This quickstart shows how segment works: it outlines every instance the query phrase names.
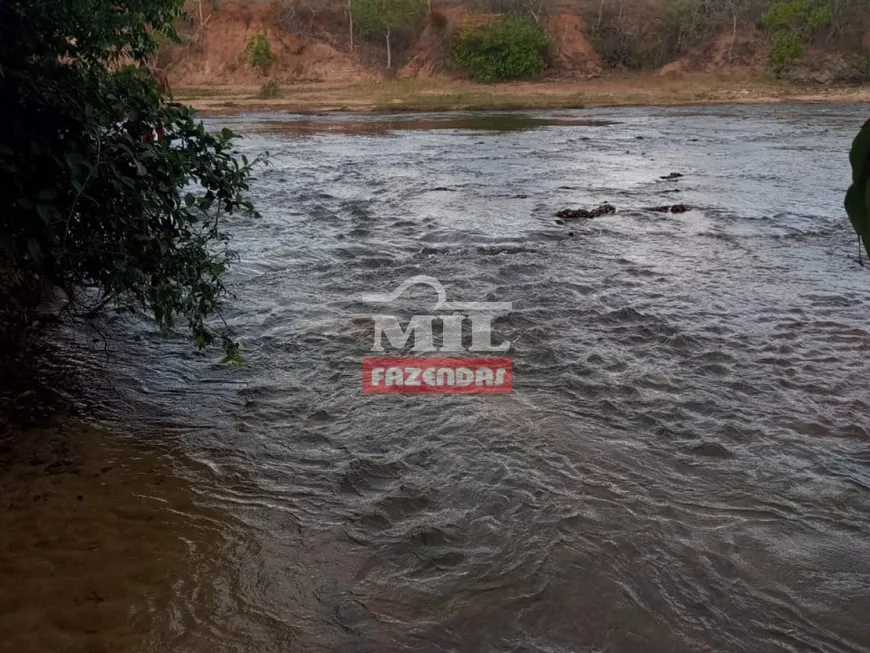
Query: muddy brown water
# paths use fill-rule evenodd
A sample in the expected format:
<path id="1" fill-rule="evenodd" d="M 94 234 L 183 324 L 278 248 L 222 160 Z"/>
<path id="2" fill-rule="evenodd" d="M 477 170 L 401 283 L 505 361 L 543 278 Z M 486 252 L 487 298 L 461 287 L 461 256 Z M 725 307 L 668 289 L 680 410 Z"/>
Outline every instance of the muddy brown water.
<path id="1" fill-rule="evenodd" d="M 225 317 L 242 339 L 247 365 L 227 371 L 180 339 L 157 339 L 145 325 L 105 323 L 113 355 L 82 358 L 83 384 L 70 395 L 84 402 L 114 447 L 143 446 L 173 481 L 170 489 L 132 492 L 166 504 L 154 529 L 107 526 L 100 546 L 148 545 L 164 553 L 81 563 L 76 582 L 133 606 L 110 614 L 90 600 L 90 614 L 108 620 L 87 632 L 47 615 L 79 595 L 46 590 L 67 586 L 38 561 L 62 570 L 76 563 L 44 550 L 15 548 L 5 565 L 30 564 L 0 598 L 43 609 L 1 624 L 54 631 L 73 650 L 286 652 L 291 651 L 609 652 L 870 651 L 870 273 L 856 264 L 856 242 L 840 205 L 849 177 L 847 145 L 867 114 L 867 107 L 808 105 L 693 109 L 631 109 L 497 116 L 489 130 L 480 116 L 253 116 L 211 121 L 248 134 L 240 146 L 249 156 L 268 149 L 273 160 L 253 186 L 262 220 L 233 219 L 234 245 L 242 257 L 230 278 L 237 298 Z M 360 365 L 373 340 L 362 293 L 389 293 L 415 274 L 442 281 L 451 300 L 513 302 L 513 311 L 495 320 L 495 337 L 511 340 L 516 390 L 508 396 L 368 396 L 361 393 Z M 552 215 L 560 209 L 598 206 L 607 200 L 619 209 L 613 216 L 558 225 Z M 430 311 L 435 296 L 422 287 L 394 307 L 399 317 Z M 680 203 L 693 207 L 683 214 L 656 214 L 644 208 Z M 34 521 L 20 511 L 9 532 L 31 533 Z M 114 649 L 110 632 L 121 620 L 129 629 Z M 17 632 L 18 651 L 32 641 Z"/>

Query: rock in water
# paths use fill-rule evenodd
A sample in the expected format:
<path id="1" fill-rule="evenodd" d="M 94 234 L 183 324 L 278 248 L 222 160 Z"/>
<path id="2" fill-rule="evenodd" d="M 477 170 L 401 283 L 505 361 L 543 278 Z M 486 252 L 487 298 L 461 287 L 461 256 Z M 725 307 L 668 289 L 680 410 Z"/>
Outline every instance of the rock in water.
<path id="1" fill-rule="evenodd" d="M 684 204 L 677 204 L 675 205 L 670 205 L 654 207 L 648 207 L 647 210 L 660 213 L 675 213 L 673 214 L 683 213 L 692 209 Z"/>
<path id="2" fill-rule="evenodd" d="M 617 208 L 607 202 L 592 209 L 565 209 L 556 213 L 556 216 L 563 219 L 577 219 L 582 218 L 589 219 L 615 213 Z"/>

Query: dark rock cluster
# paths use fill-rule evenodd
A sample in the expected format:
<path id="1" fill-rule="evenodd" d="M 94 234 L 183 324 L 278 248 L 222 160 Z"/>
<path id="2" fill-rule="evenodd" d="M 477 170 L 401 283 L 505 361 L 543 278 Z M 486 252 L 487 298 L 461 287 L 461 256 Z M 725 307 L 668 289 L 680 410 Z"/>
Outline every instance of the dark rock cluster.
<path id="1" fill-rule="evenodd" d="M 582 218 L 589 219 L 616 213 L 616 208 L 612 205 L 608 203 L 604 203 L 592 209 L 565 209 L 556 213 L 556 217 L 564 219 L 578 219 Z"/>
<path id="2" fill-rule="evenodd" d="M 676 204 L 674 205 L 669 205 L 654 207 L 649 207 L 647 210 L 655 212 L 664 213 L 674 213 L 672 214 L 684 213 L 692 209 L 684 204 Z"/>

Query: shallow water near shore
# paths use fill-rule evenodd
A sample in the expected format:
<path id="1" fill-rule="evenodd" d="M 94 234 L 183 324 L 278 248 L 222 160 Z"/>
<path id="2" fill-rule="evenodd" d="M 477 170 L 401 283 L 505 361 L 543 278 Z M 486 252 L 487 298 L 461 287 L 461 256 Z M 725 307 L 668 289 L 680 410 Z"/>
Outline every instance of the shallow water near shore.
<path id="1" fill-rule="evenodd" d="M 614 122 L 601 119 L 585 119 L 558 114 L 536 115 L 526 113 L 504 112 L 476 115 L 472 113 L 460 114 L 385 116 L 360 119 L 356 116 L 349 116 L 323 114 L 315 118 L 299 116 L 257 122 L 256 126 L 250 124 L 247 129 L 267 134 L 307 134 L 338 133 L 352 135 L 368 135 L 410 131 L 433 131 L 437 130 L 493 132 L 499 133 L 532 130 L 551 127 L 611 126 Z"/>
<path id="2" fill-rule="evenodd" d="M 206 514 L 201 530 L 173 523 L 159 535 L 188 544 L 163 581 L 142 591 L 170 593 L 129 651 L 452 651 L 463 652 L 870 651 L 870 272 L 857 266 L 855 238 L 842 209 L 851 139 L 868 116 L 866 106 L 808 105 L 529 113 L 517 129 L 486 129 L 481 115 L 459 114 L 448 128 L 402 128 L 421 117 L 340 116 L 316 121 L 269 114 L 209 121 L 247 134 L 239 146 L 249 157 L 268 149 L 273 163 L 259 173 L 252 192 L 263 219 L 232 218 L 233 245 L 242 258 L 228 278 L 237 296 L 225 317 L 241 338 L 247 365 L 225 370 L 181 340 L 160 340 L 145 326 L 106 323 L 113 357 L 89 360 L 87 395 L 102 425 L 176 457 L 179 486 L 171 495 L 188 497 L 175 514 Z M 364 293 L 389 293 L 416 274 L 440 279 L 451 301 L 513 302 L 513 311 L 494 322 L 495 339 L 512 342 L 515 393 L 505 396 L 368 396 L 361 393 L 361 362 L 373 345 Z M 555 211 L 607 202 L 618 207 L 615 215 L 556 224 Z M 430 312 L 436 296 L 420 286 L 392 311 L 401 316 Z M 693 209 L 679 215 L 653 213 L 647 207 L 680 203 Z M 81 651 L 96 634 L 75 635 Z"/>

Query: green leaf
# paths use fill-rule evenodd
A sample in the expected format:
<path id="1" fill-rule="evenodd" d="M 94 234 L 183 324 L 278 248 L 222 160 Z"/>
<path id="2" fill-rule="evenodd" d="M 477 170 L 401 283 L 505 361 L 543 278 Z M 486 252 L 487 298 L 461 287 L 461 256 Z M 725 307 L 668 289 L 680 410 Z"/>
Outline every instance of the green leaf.
<path id="1" fill-rule="evenodd" d="M 859 236 L 870 257 L 870 182 L 860 185 L 854 184 L 848 189 L 844 203 L 847 214 L 855 231 Z"/>
<path id="2" fill-rule="evenodd" d="M 222 365 L 226 365 L 240 367 L 245 363 L 245 359 L 241 356 L 239 343 L 233 341 L 228 338 L 224 338 L 224 347 L 225 355 L 221 362 Z"/>
<path id="3" fill-rule="evenodd" d="M 45 224 L 49 223 L 54 212 L 53 206 L 44 204 L 40 204 L 36 206 L 36 211 Z"/>
<path id="4" fill-rule="evenodd" d="M 78 168 L 82 166 L 83 160 L 82 155 L 77 152 L 73 151 L 64 153 L 64 159 L 66 162 L 68 167 L 73 174 L 77 174 Z"/>
<path id="5" fill-rule="evenodd" d="M 852 184 L 847 191 L 844 204 L 846 212 L 855 231 L 858 235 L 862 235 L 867 232 L 870 221 L 868 218 L 865 187 L 857 184 Z"/>
<path id="6" fill-rule="evenodd" d="M 36 240 L 32 239 L 28 239 L 27 243 L 27 247 L 30 258 L 33 262 L 37 264 L 41 264 L 43 259 L 43 255 L 39 244 Z"/>
<path id="7" fill-rule="evenodd" d="M 174 34 L 173 24 L 185 14 L 180 0 L 129 0 L 124 2 L 0 0 L 3 60 L 0 64 L 0 105 L 7 130 L 0 147 L 0 227 L 0 254 L 3 277 L 51 278 L 74 290 L 87 286 L 112 300 L 106 310 L 135 311 L 153 317 L 162 332 L 180 324 L 197 344 L 226 343 L 225 326 L 211 333 L 204 324 L 220 324 L 218 307 L 227 294 L 217 261 L 233 261 L 224 222 L 204 219 L 220 205 L 241 206 L 251 173 L 229 146 L 232 130 L 206 129 L 191 108 L 174 103 L 160 91 L 148 66 L 164 36 Z M 173 140 L 143 144 L 141 136 L 159 124 Z M 261 55 L 267 52 L 265 37 L 257 42 Z"/>
<path id="8" fill-rule="evenodd" d="M 861 234 L 861 238 L 867 252 L 868 256 L 870 256 L 870 178 L 865 182 L 864 203 L 864 210 L 865 208 L 864 217 L 865 217 L 864 224 L 864 229 Z"/>
<path id="9" fill-rule="evenodd" d="M 4 233 L 0 233 L 0 251 L 4 251 L 8 255 L 14 255 L 16 251 L 15 242 L 11 235 Z"/>
<path id="10" fill-rule="evenodd" d="M 867 179 L 870 174 L 870 120 L 868 120 L 861 129 L 854 139 L 850 149 L 849 158 L 852 169 L 852 177 L 853 183 L 858 184 Z"/>

